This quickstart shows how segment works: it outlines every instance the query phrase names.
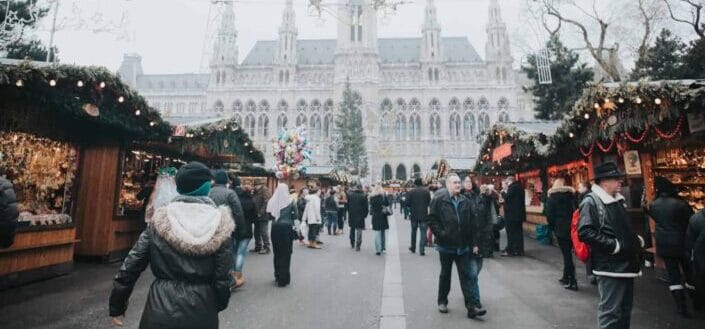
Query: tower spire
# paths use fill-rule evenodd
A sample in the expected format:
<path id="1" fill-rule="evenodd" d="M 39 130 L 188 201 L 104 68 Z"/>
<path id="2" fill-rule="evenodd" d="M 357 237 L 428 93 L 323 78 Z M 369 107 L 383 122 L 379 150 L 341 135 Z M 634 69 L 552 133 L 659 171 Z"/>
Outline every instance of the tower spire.
<path id="1" fill-rule="evenodd" d="M 441 28 L 439 22 L 438 24 L 437 12 L 434 0 L 427 0 L 427 4 L 425 10 L 425 20 L 422 29 L 423 39 L 422 52 L 421 57 L 424 62 L 434 62 L 438 61 L 442 58 L 441 53 L 441 47 L 440 36 Z"/>
<path id="2" fill-rule="evenodd" d="M 233 5 L 233 3 L 229 1 L 224 4 L 225 6 L 215 42 L 210 64 L 212 69 L 224 66 L 236 66 L 238 59 L 237 36 L 237 32 L 235 28 L 235 15 Z"/>
<path id="3" fill-rule="evenodd" d="M 511 80 L 513 59 L 511 55 L 510 46 L 506 25 L 503 21 L 501 14 L 501 9 L 497 0 L 490 0 L 490 4 L 488 10 L 489 19 L 486 27 L 487 39 L 485 47 L 485 59 L 490 70 L 490 75 L 494 78 L 495 82 L 502 84 L 507 83 Z"/>
<path id="4" fill-rule="evenodd" d="M 279 47 L 278 58 L 281 64 L 285 63 L 292 64 L 296 63 L 296 42 L 298 33 L 296 23 L 295 12 L 293 8 L 293 0 L 287 0 L 285 8 L 282 15 L 282 23 L 279 29 Z"/>

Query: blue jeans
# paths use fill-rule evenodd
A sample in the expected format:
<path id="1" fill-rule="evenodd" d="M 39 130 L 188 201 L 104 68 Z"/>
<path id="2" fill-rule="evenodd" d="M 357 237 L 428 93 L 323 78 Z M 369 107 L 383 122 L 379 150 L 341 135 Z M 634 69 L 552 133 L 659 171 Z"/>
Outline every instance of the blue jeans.
<path id="1" fill-rule="evenodd" d="M 242 239 L 240 240 L 234 239 L 232 243 L 233 257 L 234 258 L 233 269 L 234 272 L 242 272 L 242 270 L 244 263 L 245 256 L 247 252 L 247 249 L 251 239 Z"/>
<path id="2" fill-rule="evenodd" d="M 471 296 L 472 300 L 475 305 L 480 305 L 479 274 L 483 265 L 483 258 L 478 255 L 471 255 L 468 264 L 468 269 L 470 280 L 470 284 Z"/>
<path id="3" fill-rule="evenodd" d="M 334 234 L 337 230 L 338 220 L 338 213 L 336 209 L 336 211 L 332 211 L 326 210 L 325 213 L 326 219 L 325 217 L 326 222 L 326 226 L 328 231 L 329 236 L 330 235 L 332 231 Z"/>
<path id="4" fill-rule="evenodd" d="M 386 230 L 376 230 L 374 231 L 375 237 L 375 248 L 377 253 L 381 253 L 385 250 L 386 250 L 385 242 L 385 238 Z"/>

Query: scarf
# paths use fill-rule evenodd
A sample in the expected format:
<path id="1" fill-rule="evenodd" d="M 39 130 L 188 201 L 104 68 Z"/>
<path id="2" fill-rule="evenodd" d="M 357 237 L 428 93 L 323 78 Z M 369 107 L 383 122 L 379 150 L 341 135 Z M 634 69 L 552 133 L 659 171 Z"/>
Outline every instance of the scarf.
<path id="1" fill-rule="evenodd" d="M 272 215 L 275 219 L 275 221 L 279 219 L 281 211 L 291 203 L 289 194 L 288 187 L 285 183 L 279 183 L 275 191 L 270 199 L 267 204 L 266 211 Z"/>

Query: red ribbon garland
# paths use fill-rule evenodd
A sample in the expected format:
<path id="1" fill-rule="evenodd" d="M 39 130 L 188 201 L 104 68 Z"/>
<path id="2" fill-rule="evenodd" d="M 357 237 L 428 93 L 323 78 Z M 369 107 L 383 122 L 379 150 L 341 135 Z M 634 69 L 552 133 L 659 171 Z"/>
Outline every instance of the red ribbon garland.
<path id="1" fill-rule="evenodd" d="M 674 130 L 670 133 L 665 133 L 661 131 L 658 127 L 659 126 L 654 126 L 654 128 L 657 134 L 660 138 L 668 140 L 672 139 L 681 131 L 681 127 L 683 122 L 683 117 L 681 116 L 678 120 L 678 121 Z"/>
<path id="2" fill-rule="evenodd" d="M 590 147 L 589 153 L 584 151 L 582 146 L 580 147 L 579 148 L 580 153 L 585 157 L 589 157 L 593 154 L 595 145 L 595 143 L 592 143 Z"/>
<path id="3" fill-rule="evenodd" d="M 595 142 L 600 150 L 604 153 L 606 153 L 610 151 L 615 144 L 615 139 L 611 139 L 610 145 L 607 147 L 603 147 L 599 140 L 598 140 Z"/>
<path id="4" fill-rule="evenodd" d="M 625 132 L 624 135 L 629 141 L 636 144 L 640 143 L 644 140 L 647 135 L 648 129 L 649 128 L 647 124 L 645 127 L 645 128 L 639 137 L 636 138 L 632 136 L 629 132 Z"/>

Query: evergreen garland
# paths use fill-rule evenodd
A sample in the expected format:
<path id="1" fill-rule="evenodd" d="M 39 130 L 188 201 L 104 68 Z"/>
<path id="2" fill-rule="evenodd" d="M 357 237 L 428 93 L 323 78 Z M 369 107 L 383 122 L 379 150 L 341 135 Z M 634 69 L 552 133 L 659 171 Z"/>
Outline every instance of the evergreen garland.
<path id="1" fill-rule="evenodd" d="M 193 152 L 202 147 L 206 149 L 212 155 L 235 155 L 239 161 L 259 163 L 264 163 L 264 158 L 263 153 L 254 146 L 249 136 L 240 126 L 236 119 L 227 119 L 219 121 L 189 128 L 185 134 L 185 138 L 174 142 L 180 143 L 182 150 L 187 150 Z"/>

